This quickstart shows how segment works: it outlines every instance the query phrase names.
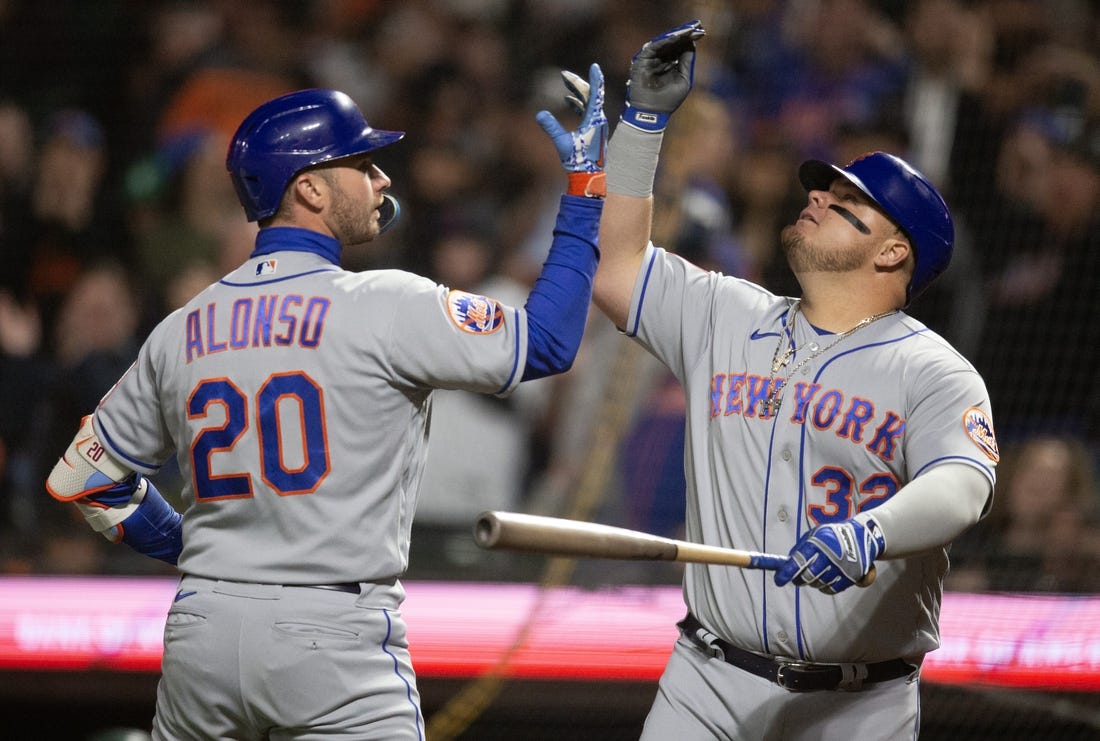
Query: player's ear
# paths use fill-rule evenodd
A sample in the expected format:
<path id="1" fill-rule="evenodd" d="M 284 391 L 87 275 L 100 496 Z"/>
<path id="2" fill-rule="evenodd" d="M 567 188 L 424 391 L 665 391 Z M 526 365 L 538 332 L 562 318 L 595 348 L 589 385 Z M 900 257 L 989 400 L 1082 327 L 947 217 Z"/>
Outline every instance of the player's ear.
<path id="1" fill-rule="evenodd" d="M 915 256 L 908 240 L 900 230 L 883 241 L 875 258 L 875 264 L 878 269 L 891 270 L 906 267 L 907 264 L 915 261 Z"/>
<path id="2" fill-rule="evenodd" d="M 312 210 L 319 210 L 330 189 L 328 181 L 323 176 L 320 170 L 307 170 L 297 174 L 290 187 L 293 189 L 295 197 Z"/>

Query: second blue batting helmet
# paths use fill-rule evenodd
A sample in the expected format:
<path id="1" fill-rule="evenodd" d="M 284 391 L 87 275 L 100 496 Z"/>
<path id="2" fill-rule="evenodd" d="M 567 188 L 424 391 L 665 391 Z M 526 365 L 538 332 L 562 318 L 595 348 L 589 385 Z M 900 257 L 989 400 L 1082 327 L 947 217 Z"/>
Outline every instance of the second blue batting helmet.
<path id="1" fill-rule="evenodd" d="M 800 181 L 807 190 L 828 190 L 834 179 L 844 178 L 862 191 L 905 233 L 915 252 L 915 267 L 907 289 L 907 304 L 923 291 L 948 267 L 953 252 L 954 230 L 952 218 L 944 199 L 927 178 L 899 157 L 884 152 L 873 152 L 857 158 L 843 168 L 816 160 L 804 161 L 799 170 Z"/>
<path id="2" fill-rule="evenodd" d="M 369 125 L 352 99 L 344 93 L 327 89 L 309 89 L 291 93 L 266 102 L 247 116 L 238 128 L 229 146 L 226 163 L 239 199 L 250 221 L 257 221 L 275 214 L 289 181 L 303 169 L 332 160 L 373 151 L 402 139 L 405 132 L 376 130 Z"/>

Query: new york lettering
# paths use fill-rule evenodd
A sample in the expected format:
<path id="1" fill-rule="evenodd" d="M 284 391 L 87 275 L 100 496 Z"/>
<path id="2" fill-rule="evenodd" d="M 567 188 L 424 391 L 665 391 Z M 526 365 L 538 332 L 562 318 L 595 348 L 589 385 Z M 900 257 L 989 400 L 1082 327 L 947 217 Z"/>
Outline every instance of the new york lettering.
<path id="1" fill-rule="evenodd" d="M 857 396 L 846 397 L 841 391 L 834 389 L 823 391 L 820 384 L 799 381 L 790 389 L 785 390 L 784 408 L 790 410 L 789 422 L 802 425 L 809 423 L 818 430 L 833 430 L 837 436 L 858 444 L 864 444 L 868 450 L 887 462 L 894 458 L 906 425 L 906 420 L 892 410 L 878 416 L 871 401 Z M 783 379 L 743 373 L 713 375 L 710 390 L 710 417 L 735 415 L 766 420 L 770 419 L 765 402 L 770 392 L 778 391 L 783 384 Z"/>

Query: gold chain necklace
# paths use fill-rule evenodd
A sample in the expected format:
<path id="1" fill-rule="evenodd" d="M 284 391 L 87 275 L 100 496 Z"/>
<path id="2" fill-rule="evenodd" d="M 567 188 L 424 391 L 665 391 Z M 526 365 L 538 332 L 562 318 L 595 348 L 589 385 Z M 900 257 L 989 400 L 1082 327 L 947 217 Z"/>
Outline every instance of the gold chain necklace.
<path id="1" fill-rule="evenodd" d="M 836 335 L 832 342 L 815 350 L 792 368 L 780 382 L 770 381 L 767 398 L 762 401 L 762 416 L 769 417 L 776 415 L 783 401 L 782 392 L 794 374 L 808 363 L 837 345 L 842 340 L 866 326 L 887 316 L 894 314 L 898 310 L 894 309 L 882 313 L 864 318 L 850 329 Z M 800 301 L 795 301 L 788 313 L 785 331 L 781 333 L 772 359 L 771 372 L 773 378 L 784 367 L 788 365 L 796 350 L 793 335 L 795 317 L 800 312 Z"/>

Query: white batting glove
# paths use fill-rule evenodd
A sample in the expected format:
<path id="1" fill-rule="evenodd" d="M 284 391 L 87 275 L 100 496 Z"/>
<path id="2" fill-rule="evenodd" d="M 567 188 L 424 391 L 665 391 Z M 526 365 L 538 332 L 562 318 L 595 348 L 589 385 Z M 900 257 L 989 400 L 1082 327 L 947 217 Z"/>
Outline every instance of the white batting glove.
<path id="1" fill-rule="evenodd" d="M 828 523 L 815 527 L 802 537 L 790 551 L 788 561 L 775 573 L 775 584 L 780 587 L 792 582 L 797 586 L 810 586 L 828 594 L 836 594 L 862 582 L 866 583 L 875 559 L 885 548 L 885 539 L 876 520 L 869 513 L 862 513 L 854 518 L 838 523 Z"/>

